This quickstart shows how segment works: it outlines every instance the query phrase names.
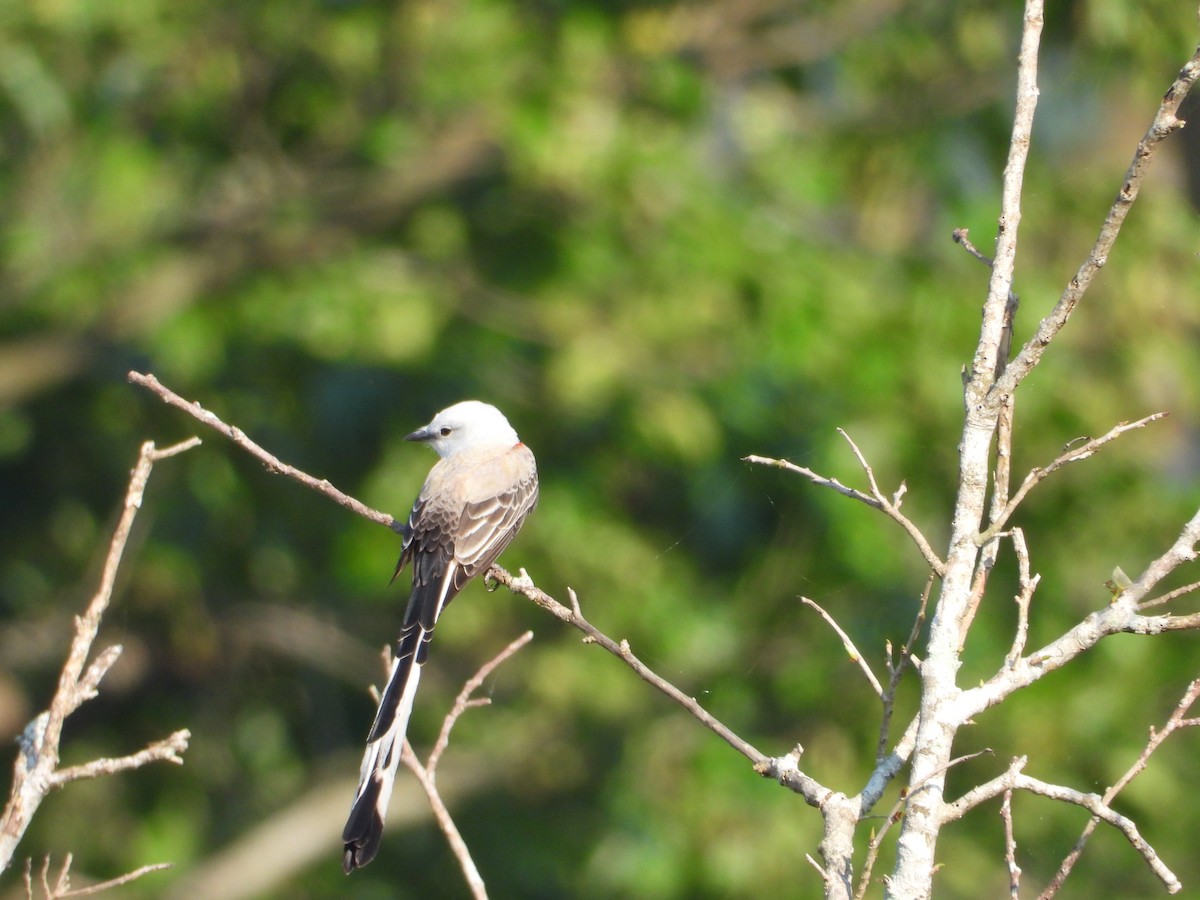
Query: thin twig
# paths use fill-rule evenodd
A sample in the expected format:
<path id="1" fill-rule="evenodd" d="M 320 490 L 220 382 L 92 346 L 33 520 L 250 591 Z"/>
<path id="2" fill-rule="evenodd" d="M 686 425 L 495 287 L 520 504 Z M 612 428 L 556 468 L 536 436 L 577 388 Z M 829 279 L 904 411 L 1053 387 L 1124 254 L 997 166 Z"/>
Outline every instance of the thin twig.
<path id="1" fill-rule="evenodd" d="M 891 723 L 894 713 L 895 695 L 902 677 L 909 665 L 916 664 L 919 669 L 919 661 L 913 656 L 913 649 L 925 623 L 927 607 L 935 577 L 930 575 L 923 590 L 920 600 L 919 607 L 907 640 L 902 648 L 899 661 L 893 665 L 890 642 L 887 646 L 887 666 L 889 673 L 889 684 L 883 696 L 883 707 L 876 756 L 876 765 L 880 765 L 886 756 Z"/>
<path id="2" fill-rule="evenodd" d="M 1084 443 L 1067 447 L 1058 457 L 1045 467 L 1036 467 L 1029 472 L 1016 492 L 998 513 L 994 514 L 987 529 L 977 536 L 976 541 L 981 545 L 992 539 L 1000 531 L 1031 489 L 1047 477 L 1066 465 L 1089 458 L 1102 446 L 1130 431 L 1142 428 L 1167 416 L 1168 412 L 1158 412 L 1133 422 L 1120 422 L 1102 436 L 1088 440 Z"/>
<path id="3" fill-rule="evenodd" d="M 1016 103 L 1007 159 L 1002 177 L 1001 204 L 995 255 L 990 265 L 991 272 L 979 340 L 968 374 L 965 399 L 969 406 L 976 404 L 997 386 L 1002 347 L 1006 333 L 1011 334 L 1012 304 L 1008 302 L 1012 294 L 1019 228 L 1022 216 L 1021 203 L 1023 184 L 1039 93 L 1037 81 L 1038 58 L 1043 22 L 1042 3 L 1029 0 L 1025 5 L 1020 51 L 1018 57 Z M 1012 394 L 1011 390 L 996 394 Z"/>
<path id="4" fill-rule="evenodd" d="M 1009 886 L 1010 900 L 1019 900 L 1021 870 L 1016 860 L 1016 851 L 1017 847 L 1015 838 L 1012 811 L 1012 788 L 1007 788 L 1004 793 L 1004 798 L 1001 805 L 1000 814 L 1004 825 L 1005 839 L 1005 857 L 1009 875 Z"/>
<path id="5" fill-rule="evenodd" d="M 49 863 L 49 857 L 45 857 L 45 866 L 43 870 L 43 887 L 49 889 L 46 894 L 46 900 L 58 900 L 65 898 L 92 896 L 130 883 L 148 874 L 172 868 L 173 863 L 160 863 L 146 865 L 120 876 L 79 888 L 70 888 L 69 870 L 72 860 L 72 855 L 68 853 L 53 889 L 49 887 L 46 878 L 46 873 Z"/>
<path id="6" fill-rule="evenodd" d="M 989 505 L 989 516 L 994 522 L 1001 515 L 1008 501 L 1011 487 L 1011 461 L 1013 426 L 1015 413 L 1015 393 L 1002 396 L 997 417 L 995 463 L 992 475 L 993 490 Z M 959 653 L 963 650 L 967 637 L 984 595 L 989 578 L 999 555 L 1001 533 L 997 531 L 982 547 L 976 567 L 970 600 L 960 622 Z M 996 378 L 1000 376 L 1008 360 L 1017 301 L 1015 295 L 1010 291 L 1004 319 L 1001 342 L 996 361 Z"/>
<path id="7" fill-rule="evenodd" d="M 952 233 L 952 238 L 954 242 L 960 244 L 972 257 L 986 265 L 989 269 L 993 267 L 993 260 L 984 254 L 976 248 L 969 238 L 969 229 L 965 228 L 956 228 Z"/>
<path id="8" fill-rule="evenodd" d="M 995 364 L 995 377 L 997 378 L 1003 373 L 1009 358 L 1016 311 L 1019 307 L 1019 298 L 1010 288 L 1006 303 L 1003 329 Z M 994 261 L 978 250 L 969 239 L 969 231 L 965 228 L 955 228 L 952 234 L 952 239 L 961 245 L 970 255 L 990 268 L 994 267 Z M 998 441 L 998 448 L 1010 447 L 1010 441 Z M 1009 425 L 1011 436 L 1011 410 L 1010 408 Z M 1003 480 L 997 476 L 997 482 Z"/>
<path id="9" fill-rule="evenodd" d="M 884 696 L 883 688 L 866 661 L 849 636 L 829 613 L 814 601 L 807 597 L 799 597 L 803 604 L 815 610 L 840 638 L 851 661 L 857 664 L 862 671 L 878 697 L 882 700 Z"/>
<path id="10" fill-rule="evenodd" d="M 533 631 L 527 631 L 511 642 L 495 656 L 483 665 L 464 685 L 457 697 L 451 710 L 444 719 L 440 732 L 425 764 L 431 775 L 435 775 L 438 763 L 449 742 L 450 733 L 458 719 L 473 704 L 471 698 L 474 693 L 492 673 L 497 668 L 531 641 L 533 637 Z M 480 701 L 474 701 L 478 706 L 491 701 L 485 698 Z"/>
<path id="11" fill-rule="evenodd" d="M 536 586 L 524 570 L 516 577 L 499 565 L 494 565 L 487 574 L 488 579 L 504 586 L 512 592 L 524 596 L 557 618 L 583 632 L 585 642 L 596 644 L 620 659 L 642 679 L 681 706 L 703 725 L 752 762 L 761 774 L 770 775 L 773 760 L 764 754 L 707 711 L 699 702 L 659 675 L 634 655 L 627 640 L 617 641 L 605 634 L 583 616 L 576 592 L 567 588 L 571 606 L 564 605 Z M 812 805 L 818 805 L 825 789 L 811 781 L 801 792 Z M 792 783 L 793 789 L 799 789 Z"/>
<path id="12" fill-rule="evenodd" d="M 189 730 L 183 728 L 164 739 L 153 743 L 138 752 L 120 758 L 99 758 L 83 764 L 55 771 L 50 778 L 50 786 L 56 788 L 73 781 L 113 774 L 141 767 L 151 762 L 159 761 L 182 765 L 184 761 L 182 755 L 186 750 L 191 736 Z"/>
<path id="13" fill-rule="evenodd" d="M 906 794 L 902 791 L 900 797 L 890 810 L 878 832 L 872 830 L 868 842 L 867 852 L 863 863 L 858 885 L 854 895 L 854 900 L 862 900 L 865 896 L 870 884 L 874 867 L 877 861 L 879 852 L 886 834 L 902 817 L 906 798 Z"/>
<path id="14" fill-rule="evenodd" d="M 944 573 L 945 565 L 916 525 L 901 512 L 898 505 L 898 498 L 903 496 L 903 488 L 897 492 L 897 501 L 889 500 L 879 489 L 872 470 L 859 449 L 848 435 L 840 427 L 838 431 L 847 442 L 866 473 L 871 490 L 870 494 L 848 487 L 835 478 L 827 478 L 807 468 L 785 460 L 753 455 L 743 457 L 743 461 L 755 464 L 784 469 L 804 476 L 819 486 L 828 487 L 842 494 L 883 512 L 899 524 L 909 535 L 932 570 L 940 576 Z"/>
<path id="15" fill-rule="evenodd" d="M 1138 606 L 1138 610 L 1142 610 L 1166 604 L 1174 600 L 1200 589 L 1200 580 L 1173 590 L 1159 597 L 1141 602 Z"/>
<path id="16" fill-rule="evenodd" d="M 316 478 L 280 460 L 252 440 L 238 428 L 228 425 L 213 413 L 205 409 L 197 403 L 186 400 L 160 383 L 154 375 L 130 371 L 127 377 L 130 382 L 146 388 L 167 403 L 188 413 L 199 421 L 224 435 L 236 445 L 262 461 L 269 472 L 291 478 L 328 497 L 340 505 L 371 521 L 396 529 L 403 525 L 390 515 L 373 509 L 334 487 L 328 480 Z"/>
<path id="17" fill-rule="evenodd" d="M 1020 528 L 1013 528 L 1011 535 L 1015 554 L 1018 561 L 1018 593 L 1014 599 L 1017 605 L 1018 619 L 1013 641 L 1005 664 L 1011 667 L 1021 658 L 1028 638 L 1029 620 L 1029 609 L 1033 595 L 1040 581 L 1040 575 L 1031 575 L 1029 555 L 1023 532 Z"/>

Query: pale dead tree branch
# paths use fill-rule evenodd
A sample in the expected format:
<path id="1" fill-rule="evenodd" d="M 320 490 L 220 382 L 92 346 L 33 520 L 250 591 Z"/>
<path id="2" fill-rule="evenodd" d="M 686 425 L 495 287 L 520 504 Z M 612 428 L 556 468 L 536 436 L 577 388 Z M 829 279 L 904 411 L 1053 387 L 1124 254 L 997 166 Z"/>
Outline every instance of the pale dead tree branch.
<path id="1" fill-rule="evenodd" d="M 1139 604 L 1139 609 L 1145 609 L 1167 604 L 1180 597 L 1191 593 L 1200 588 L 1200 580 L 1173 590 L 1159 597 L 1149 600 L 1144 601 Z"/>
<path id="2" fill-rule="evenodd" d="M 1177 115 L 1180 105 L 1200 75 L 1200 46 L 1182 68 L 1177 77 L 1166 92 L 1152 123 L 1138 145 L 1121 186 L 1089 254 L 1067 286 L 1052 312 L 1041 321 L 1034 335 L 1025 345 L 993 388 L 997 394 L 1011 393 L 1039 362 L 1046 349 L 1065 325 L 1080 300 L 1091 284 L 1094 277 L 1105 264 L 1125 219 L 1139 194 L 1154 155 L 1163 140 L 1184 125 Z"/>
<path id="3" fill-rule="evenodd" d="M 1129 431 L 1141 428 L 1168 415 L 1166 412 L 1155 413 L 1135 422 L 1121 422 L 1104 435 L 1081 443 L 1073 442 L 1048 466 L 1031 469 L 1012 498 L 1008 497 L 1010 473 L 1012 422 L 1014 404 L 1012 395 L 1005 395 L 999 411 L 996 442 L 997 446 L 997 457 L 989 516 L 990 525 L 975 538 L 982 548 L 976 568 L 969 606 L 960 626 L 960 652 L 963 647 L 976 612 L 983 598 L 989 576 L 998 556 L 1000 539 L 1006 534 L 1001 530 L 1033 487 L 1065 465 L 1089 458 L 1106 444 Z"/>
<path id="4" fill-rule="evenodd" d="M 917 526 L 900 512 L 900 501 L 906 491 L 906 486 L 902 483 L 892 499 L 887 498 L 879 488 L 873 470 L 860 449 L 847 432 L 838 427 L 838 432 L 849 445 L 853 453 L 867 477 L 872 496 L 881 510 L 903 528 L 913 541 L 933 571 L 940 576 L 944 570 L 944 563 L 933 550 L 931 545 Z"/>
<path id="5" fill-rule="evenodd" d="M 75 618 L 75 633 L 49 707 L 30 724 L 20 742 L 22 748 L 13 766 L 14 776 L 9 798 L 0 820 L 0 871 L 6 869 L 36 810 L 49 791 L 73 780 L 134 768 L 155 761 L 179 762 L 191 735 L 184 729 L 130 756 L 114 760 L 100 760 L 59 771 L 58 767 L 63 721 L 83 703 L 95 696 L 100 681 L 120 654 L 120 646 L 107 647 L 87 666 L 87 661 L 114 588 L 117 572 L 154 463 L 198 446 L 199 439 L 193 438 L 159 451 L 151 441 L 143 444 L 129 481 L 121 515 L 111 539 L 98 586 L 83 615 Z"/>
<path id="6" fill-rule="evenodd" d="M 895 803 L 884 821 L 883 825 L 878 831 L 872 830 L 870 835 L 858 885 L 853 896 L 853 900 L 863 900 L 870 886 L 874 870 L 884 839 L 903 814 L 904 803 L 903 798 Z"/>
<path id="7" fill-rule="evenodd" d="M 999 377 L 1006 367 L 1010 354 L 1015 315 L 1019 307 L 1019 298 L 1010 288 L 1005 308 L 1004 328 L 995 364 L 995 377 Z M 1007 451 L 1011 448 L 1011 426 L 1008 433 L 1008 439 L 1002 439 L 998 445 L 998 453 L 996 479 L 998 496 L 1007 497 L 1009 455 Z M 959 244 L 973 257 L 986 265 L 989 269 L 994 267 L 994 261 L 978 250 L 969 239 L 969 230 L 965 228 L 956 228 L 952 234 L 952 239 Z"/>
<path id="8" fill-rule="evenodd" d="M 1001 795 L 1010 795 L 1013 790 L 1022 790 L 1055 800 L 1079 806 L 1092 812 L 1095 821 L 1102 820 L 1121 831 L 1173 894 L 1180 888 L 1177 878 L 1162 862 L 1155 851 L 1141 836 L 1134 821 L 1118 813 L 1108 805 L 1110 798 L 1048 783 L 1024 774 L 1023 770 L 1029 760 L 1025 755 L 1014 759 L 1005 773 L 972 789 L 955 801 L 944 805 L 942 812 L 943 824 L 958 819 L 979 805 Z"/>
<path id="9" fill-rule="evenodd" d="M 486 885 L 450 813 L 438 792 L 432 776 L 417 758 L 409 742 L 405 739 L 400 760 L 413 772 L 422 788 L 439 827 L 445 836 L 458 863 L 473 897 L 477 900 L 484 900 L 487 896 Z"/>
<path id="10" fill-rule="evenodd" d="M 821 617 L 835 632 L 841 640 L 844 648 L 851 661 L 859 666 L 877 696 L 882 700 L 884 699 L 884 692 L 880 683 L 850 637 L 827 611 L 814 601 L 807 597 L 799 598 L 803 604 L 815 610 Z"/>
<path id="11" fill-rule="evenodd" d="M 424 765 L 433 777 L 436 773 L 437 765 L 449 742 L 450 733 L 458 719 L 468 708 L 490 704 L 491 700 L 487 698 L 472 699 L 472 695 L 482 686 L 484 682 L 497 668 L 527 645 L 533 639 L 533 631 L 527 631 L 511 642 L 490 660 L 484 663 L 474 675 L 466 681 L 451 710 L 444 719 L 437 740 Z"/>
<path id="12" fill-rule="evenodd" d="M 88 667 L 79 680 L 78 687 L 72 698 L 74 704 L 67 711 L 68 715 L 84 703 L 96 697 L 99 683 L 118 659 L 124 649 L 119 645 L 114 645 L 106 648 L 100 652 Z"/>
<path id="13" fill-rule="evenodd" d="M 909 802 L 897 847 L 897 863 L 886 894 L 891 898 L 927 897 L 935 864 L 935 851 L 942 820 L 944 780 L 930 775 L 949 757 L 957 731 L 972 715 L 1071 659 L 1104 636 L 1121 631 L 1148 634 L 1200 625 L 1200 617 L 1139 617 L 1136 605 L 1165 574 L 1194 555 L 1195 540 L 1188 527 L 1173 549 L 1149 566 L 1138 583 L 1056 642 L 1007 666 L 988 685 L 964 691 L 957 684 L 964 625 L 970 620 L 977 588 L 987 580 L 989 554 L 981 553 L 1001 531 L 1020 497 L 1006 498 L 985 529 L 981 528 L 991 475 L 989 458 L 1001 435 L 1002 420 L 1012 394 L 1058 334 L 1101 265 L 1140 186 L 1149 161 L 1164 136 L 1180 126 L 1174 114 L 1181 99 L 1200 74 L 1200 47 L 1167 93 L 1152 126 L 1138 148 L 1128 174 L 1091 253 L 1050 315 L 1041 321 L 1034 336 L 1004 369 L 999 364 L 1006 328 L 1006 300 L 1011 291 L 1023 177 L 1038 94 L 1037 56 L 1043 22 L 1043 4 L 1038 0 L 1027 0 L 1018 66 L 1017 98 L 1008 163 L 1005 168 L 996 252 L 979 340 L 964 391 L 965 414 L 959 449 L 959 483 L 941 593 L 934 611 L 927 654 L 921 668 L 923 690 L 911 779 L 927 786 L 921 802 Z M 1077 458 L 1071 450 L 1059 465 Z"/>
<path id="14" fill-rule="evenodd" d="M 415 775 L 426 796 L 437 823 L 446 838 L 459 865 L 469 889 L 476 900 L 486 900 L 487 892 L 485 883 L 436 785 L 437 766 L 449 743 L 450 734 L 458 719 L 467 709 L 489 704 L 488 698 L 471 699 L 473 695 L 496 668 L 529 643 L 534 635 L 531 631 L 526 631 L 487 662 L 464 684 L 449 713 L 445 716 L 436 743 L 423 765 L 406 739 L 403 746 L 401 760 Z M 389 672 L 391 660 L 385 659 Z"/>
<path id="15" fill-rule="evenodd" d="M 944 712 L 946 722 L 960 725 L 984 710 L 998 704 L 1014 692 L 1039 680 L 1047 674 L 1060 668 L 1107 636 L 1119 633 L 1149 635 L 1200 628 L 1200 613 L 1183 616 L 1142 616 L 1138 612 L 1140 602 L 1164 578 L 1178 567 L 1196 557 L 1195 547 L 1200 541 L 1200 510 L 1198 510 L 1169 549 L 1150 563 L 1134 583 L 1112 599 L 1105 607 L 1092 613 L 1061 636 L 1026 656 L 1006 659 L 1005 666 L 990 679 L 977 687 L 961 691 Z"/>
<path id="16" fill-rule="evenodd" d="M 617 641 L 602 632 L 583 616 L 576 593 L 568 588 L 571 607 L 562 604 L 537 586 L 524 570 L 516 577 L 500 566 L 494 565 L 487 574 L 487 578 L 530 600 L 562 621 L 575 627 L 585 634 L 585 642 L 596 644 L 620 659 L 645 681 L 680 705 L 702 724 L 757 766 L 769 761 L 768 757 L 713 716 L 693 697 L 689 696 L 647 666 L 635 656 L 626 640 Z"/>
<path id="17" fill-rule="evenodd" d="M 909 788 L 903 789 L 888 814 L 884 817 L 882 826 L 877 832 L 873 830 L 868 843 L 867 853 L 857 889 L 854 894 L 854 900 L 860 900 L 864 897 L 869 886 L 880 848 L 889 830 L 903 818 L 904 812 L 913 795 L 921 790 L 922 784 L 914 784 Z M 992 752 L 989 748 L 948 761 L 944 769 L 930 775 L 942 775 L 952 767 Z"/>
<path id="18" fill-rule="evenodd" d="M 804 749 L 798 745 L 789 753 L 776 757 L 767 757 L 706 711 L 697 701 L 654 672 L 634 655 L 627 641 L 617 641 L 603 633 L 584 617 L 576 593 L 568 588 L 570 606 L 564 605 L 536 586 L 526 572 L 515 577 L 500 566 L 492 566 L 488 578 L 527 598 L 556 617 L 582 631 L 585 643 L 594 643 L 618 657 L 645 681 L 672 699 L 753 763 L 756 772 L 801 795 L 807 803 L 821 810 L 825 823 L 825 834 L 821 846 L 828 896 L 850 898 L 854 828 L 878 801 L 886 787 L 904 765 L 912 751 L 916 722 L 911 723 L 893 751 L 878 762 L 862 792 L 852 798 L 830 789 L 804 772 L 799 765 Z"/>
<path id="19" fill-rule="evenodd" d="M 895 900 L 915 900 L 929 896 L 935 867 L 945 780 L 944 771 L 951 758 L 957 730 L 953 716 L 961 691 L 956 681 L 960 666 L 961 626 L 969 611 L 980 551 L 975 539 L 984 516 L 993 444 L 1003 401 L 993 393 L 1008 318 L 1007 301 L 1013 285 L 1023 181 L 1037 101 L 1037 58 L 1043 21 L 1042 2 L 1027 0 L 1018 63 L 1015 115 L 1003 178 L 996 250 L 976 348 L 964 386 L 964 417 L 959 446 L 959 476 L 940 593 L 932 618 L 926 654 L 921 667 L 922 691 L 909 779 L 912 786 L 896 847 L 896 861 L 885 894 Z M 1011 376 L 1011 362 L 1001 380 Z"/>
<path id="20" fill-rule="evenodd" d="M 328 480 L 316 478 L 280 460 L 252 440 L 240 429 L 227 424 L 213 413 L 205 409 L 197 403 L 186 400 L 160 383 L 154 375 L 130 371 L 127 376 L 130 382 L 148 389 L 166 403 L 186 412 L 202 423 L 224 435 L 236 445 L 261 461 L 270 472 L 291 478 L 328 497 L 340 505 L 371 521 L 396 530 L 404 525 L 391 516 L 371 508 L 334 487 Z"/>
<path id="21" fill-rule="evenodd" d="M 1191 682 L 1163 728 L 1157 731 L 1151 727 L 1149 740 L 1136 761 L 1103 795 L 1102 802 L 1108 804 L 1139 774 L 1144 770 L 1150 757 L 1172 733 L 1182 728 L 1193 727 L 1200 724 L 1200 720 L 1186 718 L 1187 714 L 1200 697 L 1200 678 Z M 1080 836 L 1045 889 L 1039 896 L 1039 900 L 1048 900 L 1056 896 L 1078 860 L 1100 820 L 1098 816 L 1093 816 L 1085 826 Z"/>
<path id="22" fill-rule="evenodd" d="M 103 776 L 138 768 L 155 761 L 159 761 L 182 765 L 183 759 L 182 754 L 186 751 L 190 734 L 187 730 L 180 730 L 162 740 L 154 742 L 138 752 L 118 758 L 100 758 L 87 763 L 59 770 L 53 773 L 50 780 L 51 787 L 59 787 L 72 781 Z"/>
<path id="23" fill-rule="evenodd" d="M 70 888 L 70 869 L 73 859 L 72 853 L 67 853 L 54 884 L 49 883 L 50 856 L 44 858 L 40 874 L 40 879 L 44 900 L 59 900 L 65 898 L 92 896 L 130 883 L 148 874 L 171 868 L 172 863 L 163 863 L 147 865 L 117 877 L 78 888 Z M 33 900 L 34 893 L 31 869 L 32 860 L 27 859 L 24 869 L 24 883 L 27 900 Z"/>
<path id="24" fill-rule="evenodd" d="M 876 752 L 876 766 L 880 765 L 886 757 L 891 724 L 894 713 L 895 695 L 903 675 L 910 665 L 915 666 L 919 671 L 920 661 L 914 655 L 913 650 L 926 619 L 926 611 L 932 587 L 936 576 L 931 574 L 927 580 L 920 599 L 918 611 L 907 639 L 901 651 L 899 661 L 893 663 L 891 641 L 885 644 L 886 664 L 889 675 L 889 683 L 883 697 L 883 707 Z"/>
<path id="25" fill-rule="evenodd" d="M 943 824 L 958 819 L 980 804 L 1011 791 L 1022 790 L 1058 801 L 1076 805 L 1091 812 L 1094 819 L 1101 820 L 1121 831 L 1129 842 L 1142 856 L 1170 893 L 1176 893 L 1182 886 L 1175 875 L 1162 861 L 1155 850 L 1141 835 L 1134 821 L 1112 809 L 1105 797 L 1050 783 L 1025 775 L 1022 770 L 1027 763 L 1027 757 L 1018 757 L 1004 774 L 969 791 L 956 801 L 944 805 L 942 810 Z"/>
<path id="26" fill-rule="evenodd" d="M 1012 798 L 1013 792 L 1011 788 L 1005 790 L 1000 813 L 1004 825 L 1005 845 L 1005 858 L 1009 875 L 1009 886 L 1010 900 L 1019 900 L 1020 890 L 1020 879 L 1022 871 L 1017 862 L 1016 857 L 1017 844 L 1015 839 L 1012 810 Z"/>
<path id="27" fill-rule="evenodd" d="M 1017 491 L 992 518 L 988 528 L 978 536 L 977 541 L 982 544 L 994 537 L 1004 526 L 1031 489 L 1047 477 L 1066 465 L 1090 458 L 1101 447 L 1128 432 L 1139 429 L 1168 416 L 1168 412 L 1158 412 L 1133 422 L 1120 422 L 1103 435 L 1075 445 L 1070 445 L 1054 460 L 1045 467 L 1036 467 L 1027 474 Z"/>
<path id="28" fill-rule="evenodd" d="M 1028 638 L 1029 618 L 1029 610 L 1033 595 L 1040 581 L 1040 575 L 1031 575 L 1029 555 L 1023 532 L 1020 528 L 1014 528 L 1011 534 L 1014 550 L 1018 563 L 1018 593 L 1014 599 L 1018 609 L 1018 618 L 1013 640 L 1006 662 L 1006 666 L 1012 666 L 1021 658 Z"/>
<path id="29" fill-rule="evenodd" d="M 819 486 L 828 487 L 842 494 L 883 512 L 899 524 L 909 535 L 932 570 L 940 576 L 944 569 L 944 563 L 933 550 L 931 546 L 918 527 L 901 512 L 897 502 L 904 492 L 903 487 L 897 491 L 895 501 L 889 499 L 880 491 L 871 468 L 856 445 L 840 427 L 837 431 L 845 438 L 867 475 L 871 490 L 870 494 L 848 487 L 835 478 L 827 478 L 807 468 L 785 460 L 754 455 L 744 456 L 743 461 L 754 464 L 783 469 L 803 476 Z"/>

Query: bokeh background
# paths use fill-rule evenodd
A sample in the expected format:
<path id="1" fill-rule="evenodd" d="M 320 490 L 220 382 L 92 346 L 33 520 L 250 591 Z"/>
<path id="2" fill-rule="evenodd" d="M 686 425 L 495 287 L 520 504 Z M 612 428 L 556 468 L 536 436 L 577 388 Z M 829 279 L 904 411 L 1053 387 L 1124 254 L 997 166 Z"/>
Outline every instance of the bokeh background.
<path id="1" fill-rule="evenodd" d="M 988 271 L 949 239 L 962 226 L 986 252 L 993 240 L 1014 88 L 1019 3 L 469 0 L 239 2 L 32 0 L 0 6 L 0 742 L 7 745 L 49 698 L 75 615 L 91 592 L 139 442 L 202 435 L 204 446 L 157 466 L 102 638 L 126 647 L 102 694 L 68 722 L 65 760 L 119 755 L 182 726 L 194 732 L 186 762 L 71 786 L 43 805 L 20 854 L 74 853 L 77 882 L 168 859 L 177 867 L 124 890 L 122 896 L 461 897 L 467 889 L 408 778 L 379 859 L 347 881 L 338 838 L 373 708 L 364 686 L 380 678 L 379 648 L 395 634 L 407 590 L 388 586 L 398 538 L 286 480 L 124 380 L 135 367 L 214 410 L 284 459 L 402 516 L 434 457 L 400 439 L 448 403 L 474 396 L 502 407 L 540 460 L 542 505 L 502 561 L 561 598 L 574 586 L 590 618 L 766 752 L 806 746 L 806 768 L 835 788 L 858 792 L 874 758 L 879 706 L 833 634 L 796 599 L 810 595 L 836 615 L 874 664 L 908 633 L 926 573 L 904 534 L 875 512 L 787 474 L 742 463 L 748 453 L 784 456 L 856 485 L 863 479 L 836 427 L 856 438 L 888 492 L 907 482 L 906 509 L 940 550 L 948 531 L 961 403 L 960 372 L 974 346 Z M 820 817 L 608 657 L 523 599 L 473 585 L 442 621 L 409 736 L 425 751 L 462 680 L 525 628 L 537 637 L 488 682 L 494 705 L 461 719 L 441 775 L 451 808 L 494 897 L 817 897 Z M 1098 284 L 1018 400 L 1015 471 L 1051 460 L 1068 441 L 1160 409 L 1172 416 L 1039 487 L 1018 515 L 1040 575 L 1030 646 L 1050 639 L 1108 599 L 1103 583 L 1118 564 L 1132 575 L 1172 541 L 1200 498 L 1197 211 L 1186 133 L 1171 139 Z M 1050 3 L 1017 276 L 1020 342 L 1082 261 L 1157 101 L 1198 39 L 1194 2 Z M 1115 638 L 964 731 L 960 751 L 995 750 L 951 774 L 954 794 L 1029 753 L 1031 775 L 1099 792 L 1121 774 L 1197 672 L 1196 637 Z M 1190 887 L 1200 891 L 1197 735 L 1173 737 L 1120 802 Z M 990 804 L 943 833 L 941 897 L 997 896 L 1005 890 L 1001 820 Z M 1039 888 L 1085 824 L 1082 812 L 1020 796 L 1014 810 L 1026 885 Z M 1063 896 L 1147 896 L 1160 888 L 1125 840 L 1102 827 Z M 1014 565 L 1006 552 L 968 646 L 964 685 L 993 672 L 1011 642 Z M 913 712 L 912 684 L 901 693 L 899 725 Z"/>

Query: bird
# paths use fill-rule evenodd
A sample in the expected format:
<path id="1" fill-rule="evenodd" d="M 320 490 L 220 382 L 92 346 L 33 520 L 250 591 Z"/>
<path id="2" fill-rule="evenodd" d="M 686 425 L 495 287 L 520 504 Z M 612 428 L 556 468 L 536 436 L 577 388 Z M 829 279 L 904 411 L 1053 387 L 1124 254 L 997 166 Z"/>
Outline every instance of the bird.
<path id="1" fill-rule="evenodd" d="M 343 869 L 347 875 L 369 863 L 379 851 L 385 819 L 416 690 L 434 628 L 446 606 L 472 578 L 486 572 L 516 535 L 537 503 L 539 488 L 535 457 L 497 407 L 470 399 L 441 410 L 426 426 L 405 436 L 405 440 L 428 444 L 440 457 L 430 471 L 402 529 L 403 543 L 392 581 L 411 563 L 412 585 L 390 673 L 368 736 L 357 788 L 343 833 Z"/>

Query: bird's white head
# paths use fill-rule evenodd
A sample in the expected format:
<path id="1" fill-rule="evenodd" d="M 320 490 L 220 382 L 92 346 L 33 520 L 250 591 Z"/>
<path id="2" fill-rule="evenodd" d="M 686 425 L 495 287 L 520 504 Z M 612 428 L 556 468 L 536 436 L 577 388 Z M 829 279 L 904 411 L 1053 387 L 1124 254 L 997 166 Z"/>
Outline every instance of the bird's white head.
<path id="1" fill-rule="evenodd" d="M 406 436 L 405 440 L 427 443 L 444 459 L 461 451 L 488 446 L 513 446 L 519 442 L 518 435 L 501 412 L 494 406 L 476 400 L 468 400 L 453 405 L 436 414 L 428 425 Z"/>

